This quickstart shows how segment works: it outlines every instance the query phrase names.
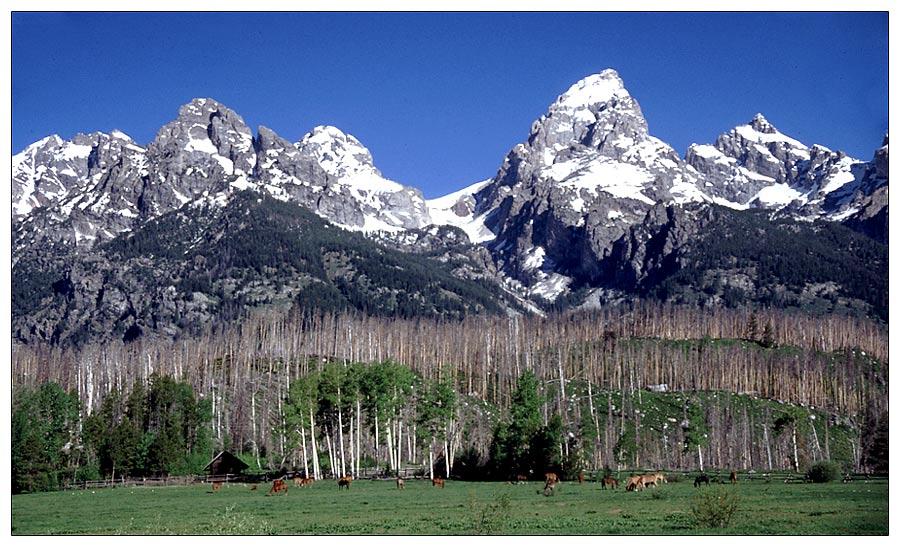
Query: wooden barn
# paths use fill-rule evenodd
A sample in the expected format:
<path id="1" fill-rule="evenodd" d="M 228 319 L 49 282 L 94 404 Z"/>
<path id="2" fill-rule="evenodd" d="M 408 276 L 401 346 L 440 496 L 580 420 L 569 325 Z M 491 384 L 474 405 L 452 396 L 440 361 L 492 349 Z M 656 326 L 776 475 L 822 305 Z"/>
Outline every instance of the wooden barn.
<path id="1" fill-rule="evenodd" d="M 204 469 L 208 475 L 216 476 L 231 475 L 236 475 L 242 473 L 249 466 L 231 453 L 227 451 L 221 451 Z"/>

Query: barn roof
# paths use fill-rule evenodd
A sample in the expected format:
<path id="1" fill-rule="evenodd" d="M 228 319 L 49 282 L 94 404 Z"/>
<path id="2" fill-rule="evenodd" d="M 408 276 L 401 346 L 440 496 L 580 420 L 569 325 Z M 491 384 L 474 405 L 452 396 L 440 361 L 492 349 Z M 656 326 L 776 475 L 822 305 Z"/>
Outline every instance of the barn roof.
<path id="1" fill-rule="evenodd" d="M 249 465 L 245 463 L 234 455 L 227 451 L 222 451 L 216 456 L 204 467 L 204 471 L 216 468 L 226 467 L 233 472 L 240 472 L 249 467 Z"/>

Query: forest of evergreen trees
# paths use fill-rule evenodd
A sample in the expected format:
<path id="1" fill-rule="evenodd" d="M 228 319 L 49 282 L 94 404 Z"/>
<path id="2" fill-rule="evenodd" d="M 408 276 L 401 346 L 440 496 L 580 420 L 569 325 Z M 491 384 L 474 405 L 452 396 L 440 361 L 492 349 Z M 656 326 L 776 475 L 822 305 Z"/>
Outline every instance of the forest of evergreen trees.
<path id="1" fill-rule="evenodd" d="M 517 473 L 537 475 L 551 467 L 564 475 L 608 469 L 802 469 L 816 460 L 836 460 L 848 470 L 882 470 L 887 464 L 888 368 L 887 329 L 882 325 L 851 317 L 813 317 L 770 310 L 709 310 L 644 304 L 552 317 L 476 317 L 460 321 L 381 319 L 352 314 L 261 314 L 244 323 L 194 339 L 97 345 L 78 349 L 14 344 L 12 354 L 14 492 L 53 488 L 67 481 L 104 477 L 199 473 L 218 450 L 229 449 L 259 470 L 292 470 L 319 477 L 417 467 L 439 476 L 504 480 Z"/>

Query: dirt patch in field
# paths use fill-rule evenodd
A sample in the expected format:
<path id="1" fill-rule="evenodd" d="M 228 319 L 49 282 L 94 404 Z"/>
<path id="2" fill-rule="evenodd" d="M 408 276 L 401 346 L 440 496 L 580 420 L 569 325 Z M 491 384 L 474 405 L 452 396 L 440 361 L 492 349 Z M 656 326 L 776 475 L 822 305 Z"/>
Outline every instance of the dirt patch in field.
<path id="1" fill-rule="evenodd" d="M 609 514 L 620 514 L 624 513 L 624 510 L 622 509 L 612 509 L 607 512 Z"/>

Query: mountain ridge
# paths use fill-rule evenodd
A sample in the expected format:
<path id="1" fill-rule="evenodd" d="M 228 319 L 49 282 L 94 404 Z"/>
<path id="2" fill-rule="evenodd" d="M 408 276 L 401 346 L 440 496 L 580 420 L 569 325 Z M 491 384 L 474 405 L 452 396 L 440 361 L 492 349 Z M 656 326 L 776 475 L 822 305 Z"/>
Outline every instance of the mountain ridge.
<path id="1" fill-rule="evenodd" d="M 648 245 L 662 210 L 689 208 L 673 215 L 690 216 L 690 207 L 723 206 L 733 211 L 767 210 L 771 218 L 803 223 L 825 220 L 839 222 L 887 246 L 888 139 L 868 163 L 818 145 L 809 147 L 780 132 L 762 114 L 720 135 L 714 144 L 692 144 L 682 158 L 670 145 L 651 135 L 637 100 L 630 94 L 616 71 L 609 69 L 580 80 L 563 93 L 533 122 L 526 139 L 509 150 L 494 176 L 442 197 L 426 200 L 419 189 L 386 179 L 376 167 L 370 151 L 356 138 L 333 126 L 317 126 L 293 143 L 260 124 L 255 135 L 236 112 L 210 98 L 198 98 L 179 108 L 177 118 L 162 127 L 153 141 L 142 147 L 122 132 L 81 134 L 67 141 L 53 134 L 12 156 L 13 266 L 37 247 L 58 244 L 73 254 L 65 260 L 72 263 L 98 246 L 126 237 L 155 219 L 188 206 L 223 208 L 246 190 L 309 209 L 330 222 L 392 248 L 455 264 L 455 275 L 468 280 L 489 278 L 529 309 L 557 301 L 573 305 L 601 305 L 648 292 L 644 289 L 624 287 L 610 272 L 634 269 L 634 256 L 657 256 L 658 250 L 635 248 Z M 715 236 L 692 228 L 679 236 L 701 240 Z M 635 280 L 650 272 L 635 272 Z"/>

